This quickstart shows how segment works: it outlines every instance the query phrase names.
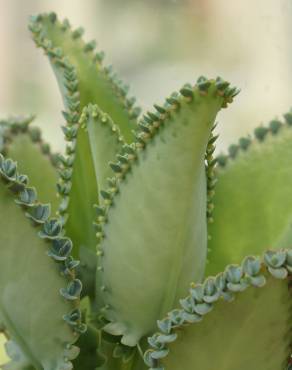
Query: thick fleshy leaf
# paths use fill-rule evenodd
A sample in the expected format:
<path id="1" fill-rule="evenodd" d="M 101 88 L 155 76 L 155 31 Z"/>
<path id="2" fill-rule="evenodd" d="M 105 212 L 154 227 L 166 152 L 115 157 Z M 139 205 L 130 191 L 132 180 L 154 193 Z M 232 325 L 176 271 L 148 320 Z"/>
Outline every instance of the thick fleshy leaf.
<path id="1" fill-rule="evenodd" d="M 140 123 L 141 131 L 137 137 L 136 150 L 129 155 L 123 152 L 128 160 L 128 166 L 124 167 L 124 161 L 111 164 L 117 180 L 117 185 L 102 193 L 105 205 L 111 205 L 106 214 L 107 223 L 98 229 L 100 259 L 97 280 L 97 295 L 106 303 L 105 317 L 111 321 L 104 329 L 112 334 L 123 336 L 122 343 L 132 346 L 144 335 L 154 329 L 156 320 L 167 312 L 187 290 L 189 281 L 201 279 L 204 272 L 207 245 L 206 212 L 207 197 L 205 167 L 205 153 L 209 138 L 217 112 L 226 102 L 229 89 L 222 91 L 217 87 L 220 80 L 205 80 L 202 87 L 200 78 L 196 87 L 183 87 L 181 94 L 168 99 L 170 103 L 162 114 L 150 114 Z"/>
<path id="2" fill-rule="evenodd" d="M 121 151 L 122 147 L 125 143 L 118 128 L 107 114 L 103 112 L 96 106 L 91 105 L 84 109 L 82 118 L 80 122 L 84 125 L 88 132 L 91 151 L 94 164 L 95 172 L 99 188 L 104 189 L 108 184 L 107 180 L 112 174 L 109 162 L 115 161 L 117 154 Z"/>
<path id="3" fill-rule="evenodd" d="M 69 324 L 63 319 L 63 315 L 69 314 L 74 309 L 78 310 L 78 298 L 75 302 L 66 300 L 60 293 L 72 279 L 73 269 L 67 277 L 61 275 L 63 263 L 57 263 L 46 254 L 51 245 L 37 235 L 37 231 L 46 221 L 48 214 L 41 212 L 36 212 L 35 209 L 49 210 L 49 206 L 38 204 L 35 197 L 32 203 L 23 203 L 21 207 L 15 201 L 27 188 L 27 177 L 19 174 L 15 163 L 0 156 L 0 209 L 0 258 L 1 262 L 0 277 L 0 322 L 20 348 L 24 355 L 35 369 L 56 370 L 66 370 L 72 367 L 70 360 L 76 357 L 77 353 L 72 345 L 78 337 L 78 333 L 81 329 L 79 318 Z M 21 208 L 26 209 L 26 214 Z"/>
<path id="4" fill-rule="evenodd" d="M 18 162 L 20 171 L 25 173 L 29 176 L 31 185 L 36 187 L 38 189 L 38 193 L 40 197 L 45 203 L 50 202 L 52 207 L 52 213 L 57 209 L 58 203 L 56 187 L 57 177 L 58 179 L 57 170 L 53 166 L 49 158 L 41 152 L 39 145 L 32 143 L 31 139 L 25 134 L 21 134 L 16 136 L 7 150 L 7 155 Z"/>
<path id="5" fill-rule="evenodd" d="M 245 255 L 252 254 L 259 254 L 268 247 L 281 247 L 288 248 L 292 247 L 292 201 L 291 194 L 292 168 L 291 164 L 292 146 L 292 128 L 287 124 L 280 124 L 276 133 L 271 129 L 272 125 L 268 128 L 261 127 L 255 131 L 257 135 L 255 139 L 240 140 L 237 147 L 236 156 L 228 159 L 224 167 L 217 168 L 218 181 L 213 201 L 215 205 L 214 214 L 214 223 L 209 226 L 209 234 L 211 238 L 209 244 L 210 252 L 208 258 L 207 275 L 217 273 L 227 264 L 240 262 Z M 249 142 L 248 149 L 244 144 Z"/>
<path id="6" fill-rule="evenodd" d="M 19 171 L 25 173 L 29 176 L 31 186 L 35 186 L 38 190 L 39 197 L 46 203 L 50 202 L 53 213 L 58 208 L 58 200 L 56 194 L 57 171 L 54 165 L 57 157 L 51 153 L 49 145 L 43 141 L 40 130 L 38 128 L 28 126 L 31 120 L 29 117 L 25 118 L 18 117 L 0 121 L 0 128 L 3 127 L 2 135 L 0 135 L 3 139 L 3 145 L 1 152 L 18 162 Z"/>
<path id="7" fill-rule="evenodd" d="M 177 334 L 176 339 L 169 344 L 161 341 L 161 335 L 156 334 L 148 340 L 152 348 L 145 353 L 145 359 L 150 369 L 162 368 L 166 370 L 182 369 L 187 370 L 211 370 L 215 368 L 227 370 L 279 370 L 286 369 L 290 353 L 291 333 L 291 288 L 289 288 L 287 279 L 275 279 L 262 265 L 260 271 L 253 276 L 265 276 L 265 285 L 260 287 L 249 286 L 239 293 L 235 293 L 232 302 L 227 302 L 220 298 L 215 304 L 212 311 L 203 316 L 201 321 L 193 324 L 184 317 L 185 310 L 178 310 L 177 316 L 183 318 L 179 324 L 171 320 L 172 312 L 167 317 L 172 321 L 170 333 Z M 227 272 L 239 267 L 231 266 L 227 268 L 223 286 L 216 285 L 221 296 L 223 291 L 228 291 L 228 279 Z M 243 283 L 246 276 L 243 276 Z"/>
<path id="8" fill-rule="evenodd" d="M 102 110 L 110 115 L 128 140 L 132 140 L 132 130 L 134 126 L 136 109 L 132 106 L 133 100 L 126 97 L 121 87 L 117 86 L 106 70 L 93 52 L 90 44 L 86 44 L 80 39 L 81 34 L 80 30 L 72 31 L 67 22 L 61 23 L 57 20 L 55 14 L 41 15 L 33 19 L 30 25 L 36 45 L 42 47 L 49 57 L 60 87 L 66 109 L 63 113 L 67 123 L 63 129 L 66 139 L 69 143 L 66 152 L 67 156 L 62 159 L 63 168 L 58 186 L 58 190 L 62 200 L 59 208 L 67 233 L 74 242 L 74 255 L 82 261 L 79 271 L 85 287 L 84 293 L 93 296 L 96 265 L 95 249 L 96 245 L 95 232 L 92 225 L 95 215 L 94 204 L 98 203 L 98 187 L 95 172 L 96 158 L 93 160 L 87 131 L 79 129 L 79 121 L 82 108 L 90 103 L 97 103 Z M 104 158 L 108 163 L 112 158 L 107 159 L 104 152 Z"/>
<path id="9" fill-rule="evenodd" d="M 38 43 L 41 36 L 51 42 L 51 50 L 48 54 L 57 77 L 61 90 L 64 91 L 63 74 L 61 69 L 56 60 L 60 54 L 65 55 L 68 61 L 76 68 L 79 84 L 80 100 L 82 108 L 90 103 L 99 105 L 100 109 L 111 116 L 118 126 L 126 140 L 131 142 L 134 138 L 132 131 L 136 126 L 136 117 L 139 111 L 134 105 L 135 99 L 127 97 L 127 93 L 128 87 L 123 85 L 121 81 L 111 72 L 111 68 L 104 67 L 100 58 L 100 53 L 95 53 L 95 47 L 93 42 L 87 44 L 82 40 L 83 28 L 72 30 L 67 20 L 62 23 L 57 19 L 55 14 L 44 14 L 33 18 L 30 27 L 37 45 L 44 46 Z M 65 101 L 65 95 L 63 97 Z"/>

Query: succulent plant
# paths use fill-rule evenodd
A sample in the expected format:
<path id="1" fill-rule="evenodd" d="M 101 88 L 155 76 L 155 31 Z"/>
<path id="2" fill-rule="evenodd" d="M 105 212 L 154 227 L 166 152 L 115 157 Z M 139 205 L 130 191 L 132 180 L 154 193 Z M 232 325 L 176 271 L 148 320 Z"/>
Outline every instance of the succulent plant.
<path id="1" fill-rule="evenodd" d="M 103 52 L 95 52 L 95 41 L 85 43 L 82 39 L 83 29 L 72 30 L 68 21 L 59 21 L 55 13 L 32 17 L 29 26 L 36 44 L 48 56 L 57 79 L 65 106 L 63 133 L 67 142 L 65 155 L 52 155 L 49 145 L 42 140 L 40 130 L 31 126 L 32 117 L 14 117 L 0 122 L 0 195 L 1 199 L 0 232 L 0 330 L 7 337 L 6 350 L 11 360 L 1 367 L 5 370 L 94 370 L 195 370 L 282 370 L 290 367 L 290 341 L 292 251 L 292 200 L 290 196 L 292 124 L 292 113 L 286 113 L 284 123 L 274 119 L 268 127 L 257 127 L 254 136 L 239 139 L 238 144 L 230 146 L 228 154 L 214 157 L 216 135 L 214 131 L 217 112 L 231 103 L 239 91 L 221 78 L 210 79 L 200 76 L 195 85 L 185 84 L 178 93 L 172 93 L 162 105 L 154 105 L 154 110 L 141 115 L 134 98 L 128 96 L 128 89 L 111 69 L 102 65 Z"/>

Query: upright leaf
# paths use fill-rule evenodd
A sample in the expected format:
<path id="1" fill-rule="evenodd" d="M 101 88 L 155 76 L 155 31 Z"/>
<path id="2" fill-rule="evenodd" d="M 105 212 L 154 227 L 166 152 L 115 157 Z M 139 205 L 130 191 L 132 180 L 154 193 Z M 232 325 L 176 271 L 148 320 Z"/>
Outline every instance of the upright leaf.
<path id="1" fill-rule="evenodd" d="M 15 162 L 0 155 L 0 219 L 0 257 L 1 261 L 0 278 L 0 319 L 1 327 L 5 327 L 11 337 L 17 344 L 30 364 L 36 369 L 55 370 L 66 370 L 72 368 L 71 360 L 77 356 L 78 348 L 71 345 L 78 339 L 78 333 L 83 331 L 84 327 L 81 323 L 78 305 L 81 286 L 80 282 L 74 278 L 74 268 L 77 263 L 70 256 L 72 245 L 70 240 L 62 235 L 61 225 L 57 220 L 49 219 L 50 206 L 37 201 L 35 189 L 27 186 L 28 178 L 18 172 Z"/>
<path id="2" fill-rule="evenodd" d="M 125 146 L 118 163 L 112 163 L 111 166 L 116 175 L 116 181 L 108 191 L 101 191 L 105 206 L 109 204 L 97 228 L 97 234 L 100 239 L 100 244 L 98 252 L 100 256 L 97 280 L 98 293 L 107 305 L 103 309 L 106 319 L 111 322 L 104 329 L 113 335 L 122 335 L 122 343 L 131 346 L 135 345 L 141 337 L 153 330 L 157 319 L 170 310 L 187 290 L 188 284 L 191 280 L 199 281 L 203 276 L 205 264 L 207 243 L 206 216 L 206 207 L 207 199 L 205 165 L 205 152 L 217 111 L 237 94 L 236 89 L 222 88 L 222 79 L 208 80 L 201 77 L 195 87 L 185 86 L 181 91 L 181 95 L 173 95 L 168 100 L 168 105 L 164 108 L 159 107 L 160 113 L 149 113 L 140 124 L 141 128 L 135 146 Z"/>
<path id="3" fill-rule="evenodd" d="M 292 130 L 290 125 L 274 120 L 269 127 L 260 127 L 255 130 L 255 139 L 247 138 L 240 139 L 239 144 L 231 146 L 229 158 L 219 157 L 219 163 L 223 163 L 217 169 L 218 181 L 214 198 L 214 223 L 210 225 L 209 232 L 211 239 L 209 245 L 210 251 L 209 258 L 210 262 L 207 267 L 207 275 L 216 273 L 229 263 L 238 263 L 245 255 L 262 253 L 267 247 L 283 247 L 288 248 L 292 247 L 292 200 L 291 195 L 292 167 L 291 163 L 292 149 Z M 290 117 L 289 113 L 286 117 Z"/>
<path id="4" fill-rule="evenodd" d="M 108 115 L 103 112 L 96 106 L 89 105 L 88 107 L 84 108 L 82 117 L 81 118 L 81 123 L 88 132 L 89 139 L 93 162 L 94 164 L 95 174 L 98 181 L 98 187 L 101 189 L 107 187 L 108 179 L 112 174 L 112 172 L 109 163 L 115 160 L 117 155 L 125 144 L 118 128 Z"/>
<path id="5" fill-rule="evenodd" d="M 82 37 L 84 30 L 80 28 L 72 30 L 67 19 L 61 22 L 57 19 L 55 13 L 45 14 L 33 18 L 30 27 L 37 46 L 45 47 L 40 39 L 42 38 L 49 42 L 50 51 L 48 54 L 51 62 L 63 95 L 65 105 L 67 104 L 66 99 L 66 91 L 64 95 L 64 82 L 62 69 L 57 61 L 60 56 L 64 55 L 70 64 L 72 64 L 76 69 L 79 86 L 81 109 L 90 103 L 99 105 L 101 110 L 110 115 L 119 127 L 126 141 L 132 141 L 134 138 L 132 131 L 136 126 L 136 119 L 139 114 L 139 109 L 134 106 L 136 99 L 128 97 L 128 86 L 125 86 L 111 70 L 111 67 L 105 67 L 102 63 L 102 53 L 94 51 L 96 44 L 94 41 L 87 43 L 83 41 Z"/>
<path id="6" fill-rule="evenodd" d="M 123 134 L 128 140 L 132 140 L 132 130 L 138 110 L 133 107 L 134 100 L 127 98 L 123 87 L 117 85 L 106 69 L 102 65 L 99 59 L 100 54 L 94 54 L 92 43 L 86 44 L 81 40 L 81 30 L 71 31 L 67 20 L 60 24 L 54 13 L 33 18 L 30 28 L 37 46 L 41 46 L 49 57 L 59 84 L 67 111 L 63 113 L 67 123 L 64 129 L 66 139 L 70 142 L 67 147 L 67 156 L 63 158 L 63 168 L 58 186 L 58 190 L 62 198 L 59 211 L 63 218 L 67 233 L 73 239 L 75 256 L 81 259 L 81 266 L 80 273 L 85 285 L 84 293 L 92 296 L 94 292 L 94 286 L 96 262 L 95 255 L 95 233 L 92 227 L 92 222 L 95 216 L 94 204 L 98 203 L 98 190 L 97 181 L 94 169 L 94 165 L 87 132 L 79 129 L 80 113 L 83 107 L 90 103 L 97 103 L 102 110 L 110 115 L 119 127 Z"/>

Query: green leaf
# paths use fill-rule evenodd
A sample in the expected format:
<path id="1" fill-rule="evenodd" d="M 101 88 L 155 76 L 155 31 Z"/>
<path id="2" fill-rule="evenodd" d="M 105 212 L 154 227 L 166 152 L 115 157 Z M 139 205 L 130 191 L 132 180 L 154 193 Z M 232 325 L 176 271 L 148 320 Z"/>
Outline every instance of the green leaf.
<path id="1" fill-rule="evenodd" d="M 30 28 L 37 45 L 43 47 L 50 58 L 52 65 L 57 77 L 61 90 L 64 91 L 64 81 L 62 75 L 62 69 L 57 62 L 59 56 L 65 55 L 69 63 L 76 67 L 78 79 L 78 88 L 80 95 L 81 109 L 90 103 L 99 105 L 101 110 L 109 114 L 119 127 L 126 140 L 131 142 L 133 138 L 132 130 L 136 125 L 137 108 L 133 106 L 134 100 L 127 97 L 127 87 L 122 84 L 120 80 L 112 73 L 110 68 L 104 67 L 98 57 L 100 53 L 95 53 L 93 49 L 81 39 L 83 31 L 79 29 L 72 31 L 67 20 L 65 25 L 56 19 L 44 14 L 33 19 Z M 47 43 L 52 43 L 47 47 L 41 39 L 45 39 Z M 67 81 L 67 85 L 74 85 L 74 81 Z M 63 97 L 65 101 L 64 92 Z"/>
<path id="2" fill-rule="evenodd" d="M 0 155 L 0 201 L 1 206 L 0 219 L 0 257 L 1 261 L 0 278 L 0 322 L 5 328 L 13 340 L 17 343 L 24 355 L 35 369 L 56 370 L 65 370 L 73 368 L 70 361 L 78 355 L 78 349 L 71 345 L 78 339 L 78 332 L 84 330 L 78 317 L 72 315 L 72 311 L 78 313 L 78 298 L 73 300 L 66 300 L 59 292 L 66 291 L 75 294 L 70 286 L 77 281 L 74 277 L 74 270 L 68 267 L 69 254 L 61 254 L 62 250 L 56 247 L 56 243 L 65 238 L 58 235 L 49 243 L 38 237 L 37 232 L 40 227 L 46 224 L 50 206 L 38 204 L 35 197 L 29 199 L 33 201 L 22 202 L 22 206 L 17 205 L 13 198 L 24 199 L 21 194 L 28 189 L 26 176 L 19 174 L 16 164 Z M 30 222 L 20 207 L 25 208 L 27 217 L 33 216 L 34 221 Z M 68 317 L 72 318 L 70 323 Z M 48 228 L 44 226 L 44 231 Z M 53 258 L 48 258 L 48 254 Z"/>
<path id="3" fill-rule="evenodd" d="M 50 201 L 53 213 L 57 208 L 57 201 L 55 185 L 57 180 L 57 172 L 55 168 L 56 164 L 56 154 L 51 153 L 50 146 L 42 138 L 41 131 L 36 127 L 31 127 L 30 124 L 34 117 L 32 116 L 16 116 L 4 120 L 0 120 L 0 139 L 2 146 L 0 144 L 0 152 L 18 162 L 18 167 L 20 171 L 26 173 L 30 179 L 31 185 L 37 187 L 40 198 L 46 203 Z"/>
<path id="4" fill-rule="evenodd" d="M 72 32 L 68 27 L 67 23 L 60 24 L 52 14 L 35 17 L 30 26 L 36 44 L 42 47 L 49 57 L 59 84 L 67 111 L 63 112 L 67 124 L 63 131 L 69 143 L 67 147 L 67 157 L 63 158 L 63 168 L 58 186 L 58 190 L 62 198 L 59 211 L 63 218 L 67 233 L 74 242 L 74 256 L 81 260 L 79 273 L 85 287 L 83 294 L 93 296 L 96 265 L 95 249 L 96 245 L 95 231 L 92 226 L 95 215 L 94 204 L 98 203 L 98 194 L 97 181 L 94 169 L 96 162 L 96 155 L 93 162 L 88 135 L 85 130 L 79 130 L 80 113 L 83 107 L 89 103 L 97 103 L 103 111 L 111 114 L 112 118 L 116 121 L 124 135 L 131 141 L 134 122 L 131 117 L 135 116 L 136 109 L 134 109 L 120 87 L 117 86 L 106 70 L 94 56 L 90 45 L 85 45 L 80 38 L 80 30 Z"/>
<path id="5" fill-rule="evenodd" d="M 121 150 L 123 145 L 125 144 L 121 136 L 118 128 L 107 114 L 103 113 L 97 106 L 90 105 L 83 110 L 83 116 L 81 119 L 82 124 L 87 128 L 91 151 L 94 164 L 95 172 L 98 183 L 98 187 L 101 189 L 105 188 L 108 184 L 107 180 L 112 174 L 109 162 L 116 160 L 116 156 Z"/>
<path id="6" fill-rule="evenodd" d="M 46 203 L 50 201 L 53 212 L 57 210 L 58 204 L 58 200 L 56 196 L 57 192 L 56 189 L 57 175 L 57 171 L 54 167 L 51 161 L 51 158 L 48 153 L 44 153 L 42 149 L 43 148 L 47 149 L 47 146 L 41 141 L 33 142 L 29 133 L 22 132 L 12 135 L 10 143 L 6 147 L 5 154 L 14 160 L 18 162 L 19 171 L 26 173 L 30 179 L 31 185 L 37 187 L 40 198 Z"/>
<path id="7" fill-rule="evenodd" d="M 152 348 L 145 353 L 145 360 L 151 369 L 162 368 L 166 370 L 180 369 L 191 370 L 196 368 L 204 370 L 222 369 L 227 370 L 281 370 L 286 368 L 290 352 L 291 334 L 290 326 L 291 314 L 291 292 L 289 288 L 287 279 L 274 279 L 263 266 L 253 277 L 258 277 L 262 276 L 265 280 L 265 285 L 259 288 L 248 283 L 250 276 L 247 272 L 251 272 L 244 261 L 242 267 L 229 266 L 223 274 L 219 274 L 216 280 L 218 290 L 222 296 L 230 291 L 234 299 L 228 302 L 217 298 L 217 302 L 211 304 L 211 311 L 192 323 L 191 312 L 197 309 L 201 302 L 206 302 L 205 297 L 200 298 L 192 293 L 201 286 L 193 286 L 190 291 L 189 300 L 191 304 L 187 312 L 185 308 L 168 313 L 168 318 L 171 322 L 171 335 L 176 334 L 176 338 L 168 343 L 164 340 L 165 332 L 156 333 L 148 339 Z M 241 272 L 238 282 L 242 285 L 242 289 L 236 293 L 233 289 L 231 281 L 236 278 L 235 269 Z M 180 323 L 177 317 L 181 318 Z"/>
<path id="8" fill-rule="evenodd" d="M 276 130 L 261 127 L 255 131 L 257 136 L 254 140 L 249 139 L 248 147 L 245 146 L 246 140 L 240 139 L 236 156 L 228 159 L 224 167 L 219 166 L 217 170 L 218 181 L 216 185 L 216 191 L 213 200 L 215 207 L 213 215 L 214 223 L 210 224 L 209 231 L 211 238 L 209 244 L 210 252 L 208 258 L 207 275 L 216 273 L 229 263 L 237 263 L 247 254 L 259 254 L 268 247 L 283 247 L 288 248 L 292 246 L 292 201 L 291 194 L 292 168 L 291 164 L 292 148 L 292 128 L 287 124 L 283 124 Z"/>
<path id="9" fill-rule="evenodd" d="M 5 119 L 1 119 L 0 122 L 0 152 L 2 153 L 5 151 L 7 144 L 11 139 L 11 135 L 14 133 L 22 132 L 26 132 L 28 128 L 28 125 L 34 120 L 34 116 L 32 115 L 28 115 L 30 116 L 12 116 Z"/>
<path id="10" fill-rule="evenodd" d="M 217 88 L 218 81 L 210 80 L 210 87 L 203 92 L 198 84 L 188 92 L 183 91 L 172 100 L 173 104 L 167 106 L 166 112 L 161 114 L 148 114 L 148 124 L 145 118 L 140 124 L 147 125 L 149 132 L 143 129 L 137 136 L 136 151 L 130 158 L 128 167 L 124 169 L 121 159 L 114 167 L 118 187 L 102 193 L 105 205 L 109 205 L 106 217 L 107 222 L 97 233 L 101 240 L 99 248 L 100 259 L 97 280 L 98 294 L 106 305 L 104 314 L 107 320 L 112 321 L 104 329 L 113 335 L 123 335 L 122 343 L 131 346 L 135 345 L 140 338 L 154 329 L 157 318 L 162 316 L 172 308 L 186 291 L 190 280 L 200 281 L 204 272 L 207 245 L 206 212 L 207 196 L 206 192 L 205 153 L 209 138 L 217 112 L 226 101 L 221 90 Z"/>

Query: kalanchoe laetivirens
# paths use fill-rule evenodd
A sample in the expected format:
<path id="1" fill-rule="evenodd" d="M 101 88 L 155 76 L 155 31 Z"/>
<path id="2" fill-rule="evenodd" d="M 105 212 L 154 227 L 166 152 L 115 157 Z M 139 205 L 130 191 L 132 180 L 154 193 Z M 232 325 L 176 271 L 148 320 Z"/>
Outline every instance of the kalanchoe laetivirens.
<path id="1" fill-rule="evenodd" d="M 33 39 L 49 58 L 58 82 L 64 102 L 62 130 L 66 144 L 65 154 L 52 154 L 48 144 L 43 141 L 40 130 L 31 126 L 32 117 L 14 117 L 0 121 L 0 218 L 0 261 L 0 329 L 7 337 L 6 350 L 11 360 L 1 366 L 5 370 L 94 370 L 196 370 L 282 370 L 291 366 L 291 300 L 290 283 L 292 267 L 292 198 L 290 192 L 292 141 L 292 112 L 284 114 L 284 122 L 274 118 L 269 125 L 256 128 L 254 134 L 240 139 L 229 147 L 228 153 L 214 157 L 216 139 L 215 122 L 218 111 L 231 103 L 239 90 L 221 78 L 209 79 L 201 75 L 194 84 L 186 84 L 177 92 L 170 94 L 162 104 L 154 104 L 154 110 L 142 113 L 134 98 L 128 95 L 129 88 L 120 80 L 112 69 L 103 65 L 104 52 L 96 50 L 96 41 L 83 42 L 83 28 L 72 29 L 68 20 L 59 21 L 55 12 L 32 17 L 29 24 Z"/>

